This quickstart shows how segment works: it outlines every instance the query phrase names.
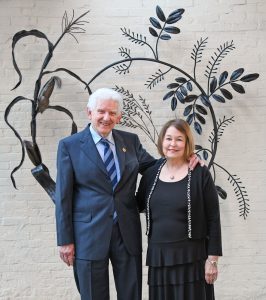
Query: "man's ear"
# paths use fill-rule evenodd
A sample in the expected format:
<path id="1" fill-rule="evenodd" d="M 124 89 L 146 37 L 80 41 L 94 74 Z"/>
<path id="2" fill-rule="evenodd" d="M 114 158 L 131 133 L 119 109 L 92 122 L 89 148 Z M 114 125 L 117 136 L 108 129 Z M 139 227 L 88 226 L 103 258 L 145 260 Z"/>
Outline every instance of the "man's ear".
<path id="1" fill-rule="evenodd" d="M 87 115 L 90 121 L 91 119 L 91 111 L 87 106 L 86 111 Z"/>
<path id="2" fill-rule="evenodd" d="M 121 112 L 119 116 L 117 116 L 116 124 L 120 124 L 119 123 L 122 117 L 122 113 Z"/>

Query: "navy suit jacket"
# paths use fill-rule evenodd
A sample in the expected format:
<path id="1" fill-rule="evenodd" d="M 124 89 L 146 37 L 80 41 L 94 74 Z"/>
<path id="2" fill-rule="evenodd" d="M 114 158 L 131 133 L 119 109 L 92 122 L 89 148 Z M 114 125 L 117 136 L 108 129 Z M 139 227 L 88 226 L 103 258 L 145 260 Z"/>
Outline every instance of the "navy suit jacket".
<path id="1" fill-rule="evenodd" d="M 108 253 L 113 224 L 113 217 L 114 205 L 118 216 L 118 221 L 123 241 L 128 251 L 132 255 L 138 255 L 142 252 L 141 235 L 141 227 L 138 208 L 135 196 L 136 184 L 138 173 L 142 173 L 155 162 L 154 158 L 147 153 L 143 148 L 136 134 L 113 129 L 113 135 L 120 168 L 121 178 L 114 191 L 103 162 L 100 156 L 93 140 L 88 126 L 82 131 L 69 137 L 62 139 L 59 143 L 57 161 L 56 204 L 56 213 L 57 241 L 58 245 L 75 244 L 75 257 L 80 259 L 95 260 L 104 259 Z"/>

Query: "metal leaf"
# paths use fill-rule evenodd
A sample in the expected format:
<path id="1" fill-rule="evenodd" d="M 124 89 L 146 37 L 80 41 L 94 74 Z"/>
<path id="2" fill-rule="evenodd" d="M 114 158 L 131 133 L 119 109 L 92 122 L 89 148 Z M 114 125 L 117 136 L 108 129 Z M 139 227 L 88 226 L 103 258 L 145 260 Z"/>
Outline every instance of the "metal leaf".
<path id="1" fill-rule="evenodd" d="M 169 89 L 178 88 L 180 85 L 177 83 L 169 83 L 171 84 L 167 85 L 168 90 Z"/>
<path id="2" fill-rule="evenodd" d="M 177 9 L 175 10 L 171 13 L 170 12 L 169 17 L 181 15 L 186 11 L 183 9 Z"/>
<path id="3" fill-rule="evenodd" d="M 244 94 L 245 92 L 245 90 L 243 86 L 239 84 L 235 83 L 231 83 L 232 88 L 237 92 L 241 94 Z"/>
<path id="4" fill-rule="evenodd" d="M 160 39 L 165 40 L 170 40 L 171 38 L 172 37 L 168 34 L 162 34 L 160 37 Z"/>
<path id="5" fill-rule="evenodd" d="M 156 28 L 159 29 L 163 28 L 161 26 L 161 25 L 157 19 L 153 17 L 149 17 L 151 18 L 149 19 L 151 24 Z"/>
<path id="6" fill-rule="evenodd" d="M 174 11 L 168 16 L 168 17 L 166 21 L 167 24 L 171 24 L 175 23 L 181 19 L 182 18 L 182 14 L 183 14 L 185 10 L 183 9 L 178 9 Z"/>
<path id="7" fill-rule="evenodd" d="M 259 77 L 259 74 L 257 73 L 252 73 L 254 74 L 249 74 L 244 76 L 241 78 L 239 79 L 243 82 L 249 82 L 255 80 Z"/>
<path id="8" fill-rule="evenodd" d="M 206 115 L 207 115 L 207 111 L 202 105 L 196 104 L 196 106 L 195 106 L 198 112 L 199 111 L 201 114 Z"/>
<path id="9" fill-rule="evenodd" d="M 73 120 L 71 128 L 71 135 L 72 135 L 78 132 L 78 129 L 76 124 Z"/>
<path id="10" fill-rule="evenodd" d="M 195 150 L 201 150 L 202 148 L 202 146 L 201 145 L 197 145 L 196 143 L 195 148 Z"/>
<path id="11" fill-rule="evenodd" d="M 185 87 L 183 86 L 181 86 L 180 89 L 181 93 L 185 96 L 187 96 L 187 91 Z"/>
<path id="12" fill-rule="evenodd" d="M 202 134 L 202 129 L 201 125 L 197 122 L 194 122 L 194 128 L 196 132 L 200 135 Z"/>
<path id="13" fill-rule="evenodd" d="M 14 98 L 11 102 L 7 107 L 4 114 L 4 119 L 7 124 L 11 129 L 14 133 L 17 138 L 18 138 L 21 145 L 21 158 L 20 162 L 12 171 L 10 175 L 11 180 L 14 187 L 15 189 L 16 187 L 16 183 L 14 178 L 14 174 L 17 170 L 21 169 L 20 168 L 23 164 L 25 157 L 25 152 L 24 145 L 22 139 L 19 134 L 11 124 L 9 123 L 8 118 L 10 112 L 13 106 L 17 103 L 23 100 L 25 100 L 30 101 L 33 106 L 34 101 L 21 96 L 17 96 L 19 97 Z"/>
<path id="14" fill-rule="evenodd" d="M 49 105 L 49 100 L 52 93 L 54 89 L 55 83 L 60 89 L 61 85 L 61 80 L 59 77 L 55 76 L 53 76 L 46 82 L 39 94 L 38 99 L 38 111 L 42 113 L 46 110 Z"/>
<path id="15" fill-rule="evenodd" d="M 36 166 L 42 163 L 41 153 L 40 152 L 39 148 L 37 144 L 30 141 L 24 140 L 23 143 L 26 149 L 28 156 L 33 164 Z"/>
<path id="16" fill-rule="evenodd" d="M 166 32 L 172 34 L 176 34 L 180 33 L 180 29 L 174 26 L 167 26 L 169 27 L 165 27 L 164 30 Z"/>
<path id="17" fill-rule="evenodd" d="M 223 95 L 226 99 L 231 100 L 233 97 L 230 91 L 227 90 L 223 88 L 220 88 L 220 90 Z"/>
<path id="18" fill-rule="evenodd" d="M 243 68 L 238 68 L 240 69 L 235 70 L 232 74 L 230 78 L 231 82 L 233 80 L 239 79 L 238 78 L 243 74 L 244 70 Z"/>
<path id="19" fill-rule="evenodd" d="M 166 19 L 163 11 L 160 7 L 160 6 L 157 5 L 156 8 L 156 13 L 159 19 L 163 22 L 165 22 Z"/>
<path id="20" fill-rule="evenodd" d="M 167 18 L 166 23 L 169 24 L 173 24 L 179 21 L 182 17 L 181 15 L 174 15 L 172 16 Z"/>
<path id="21" fill-rule="evenodd" d="M 176 108 L 177 106 L 177 100 L 174 96 L 171 101 L 171 108 L 173 112 Z"/>
<path id="22" fill-rule="evenodd" d="M 51 109 L 63 112 L 67 114 L 71 119 L 72 120 L 72 124 L 71 135 L 77 132 L 77 126 L 75 122 L 74 123 L 74 119 L 72 113 L 67 109 L 61 106 L 57 105 L 53 106 L 49 106 L 48 109 Z"/>
<path id="23" fill-rule="evenodd" d="M 185 97 L 185 102 L 189 102 L 187 103 L 195 101 L 198 97 L 197 95 L 187 95 L 189 96 Z"/>
<path id="24" fill-rule="evenodd" d="M 192 109 L 193 105 L 191 104 L 187 106 L 184 110 L 183 114 L 184 116 L 188 116 L 190 113 Z"/>
<path id="25" fill-rule="evenodd" d="M 215 76 L 214 76 L 211 81 L 210 86 L 210 90 L 211 94 L 213 94 L 217 86 L 217 80 Z"/>
<path id="26" fill-rule="evenodd" d="M 219 86 L 221 86 L 226 80 L 228 76 L 228 72 L 226 71 L 225 71 L 221 73 L 219 79 Z"/>
<path id="27" fill-rule="evenodd" d="M 73 77 L 79 81 L 84 84 L 89 93 L 91 94 L 91 91 L 89 87 L 89 84 L 88 84 L 79 77 L 78 75 L 71 71 L 65 68 L 57 68 L 56 70 L 52 71 L 47 71 L 43 72 L 43 75 L 54 73 L 61 71 L 68 73 L 69 75 Z"/>
<path id="28" fill-rule="evenodd" d="M 187 82 L 187 79 L 182 77 L 177 77 L 179 78 L 175 78 L 175 81 L 180 83 L 183 84 Z"/>
<path id="29" fill-rule="evenodd" d="M 32 174 L 39 183 L 44 189 L 50 197 L 55 204 L 55 187 L 56 185 L 54 181 L 51 177 L 48 169 L 44 164 L 40 164 L 31 170 Z"/>
<path id="30" fill-rule="evenodd" d="M 208 153 L 205 149 L 203 152 L 203 156 L 204 160 L 207 160 L 208 158 Z"/>
<path id="31" fill-rule="evenodd" d="M 189 115 L 186 120 L 189 125 L 191 125 L 191 124 L 193 120 L 194 114 L 193 113 Z"/>
<path id="32" fill-rule="evenodd" d="M 227 198 L 227 194 L 225 190 L 223 190 L 220 186 L 216 186 L 216 189 L 219 196 L 224 200 Z"/>
<path id="33" fill-rule="evenodd" d="M 206 122 L 204 118 L 205 117 L 202 117 L 199 113 L 195 113 L 196 117 L 199 121 L 201 124 L 205 124 Z"/>
<path id="34" fill-rule="evenodd" d="M 204 95 L 200 95 L 200 97 L 199 97 L 201 101 L 205 106 L 209 107 L 211 104 L 209 100 L 208 96 Z"/>
<path id="35" fill-rule="evenodd" d="M 221 62 L 235 47 L 232 40 L 231 42 L 230 42 L 227 42 L 222 45 L 221 44 L 219 48 L 216 49 L 219 51 L 215 51 L 213 56 L 211 56 L 211 60 L 209 60 L 206 71 L 205 72 L 205 76 L 207 76 L 207 78 L 212 78 L 214 74 L 216 74 L 220 64 L 221 64 Z"/>
<path id="36" fill-rule="evenodd" d="M 165 100 L 169 98 L 175 94 L 175 91 L 172 90 L 172 91 L 167 92 L 163 98 L 163 100 Z"/>
<path id="37" fill-rule="evenodd" d="M 193 89 L 193 87 L 190 81 L 188 81 L 186 87 L 188 90 L 188 91 L 192 91 Z"/>
<path id="38" fill-rule="evenodd" d="M 216 94 L 213 94 L 212 96 L 215 101 L 216 99 L 216 101 L 221 103 L 225 103 L 225 99 L 221 96 Z"/>
<path id="39" fill-rule="evenodd" d="M 151 27 L 149 27 L 149 30 L 150 34 L 154 36 L 154 37 L 158 37 L 158 33 Z"/>
<path id="40" fill-rule="evenodd" d="M 142 46 L 146 44 L 146 37 L 141 34 L 135 33 L 130 31 L 130 29 L 122 28 L 120 28 L 123 33 L 123 35 L 129 39 L 132 43 L 138 44 Z"/>
<path id="41" fill-rule="evenodd" d="M 179 101 L 183 104 L 185 103 L 185 100 L 183 94 L 178 91 L 176 91 L 176 95 Z"/>
<path id="42" fill-rule="evenodd" d="M 14 50 L 15 50 L 16 43 L 21 39 L 28 36 L 34 36 L 38 38 L 42 38 L 46 40 L 48 44 L 48 50 L 50 55 L 47 56 L 45 61 L 43 65 L 46 66 L 47 64 L 48 57 L 50 58 L 52 57 L 53 45 L 46 36 L 46 35 L 38 30 L 34 29 L 29 31 L 23 30 L 18 32 L 13 36 L 12 45 L 12 51 L 13 65 L 19 77 L 19 81 L 18 82 L 12 90 L 16 89 L 21 83 L 22 79 L 22 76 L 19 68 L 18 67 L 16 62 Z"/>

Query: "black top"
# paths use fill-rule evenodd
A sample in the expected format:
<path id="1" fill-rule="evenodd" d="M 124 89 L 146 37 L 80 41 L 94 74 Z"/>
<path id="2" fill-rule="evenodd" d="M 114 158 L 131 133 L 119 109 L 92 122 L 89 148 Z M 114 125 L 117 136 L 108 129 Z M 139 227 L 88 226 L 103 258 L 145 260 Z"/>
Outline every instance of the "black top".
<path id="1" fill-rule="evenodd" d="M 152 195 L 150 202 L 151 217 L 152 223 L 148 246 L 147 254 L 146 265 L 151 266 L 169 266 L 193 262 L 206 258 L 206 252 L 204 239 L 196 240 L 192 240 L 184 239 L 187 233 L 187 199 L 186 195 L 188 175 L 184 178 L 175 182 L 164 182 L 159 179 Z"/>
<path id="2" fill-rule="evenodd" d="M 207 167 L 202 167 L 198 165 L 191 173 L 191 217 L 192 239 L 197 240 L 206 240 L 207 255 L 213 255 L 222 256 L 222 251 L 220 217 L 218 195 L 210 173 Z M 160 214 L 164 215 L 164 224 L 174 222 L 176 228 L 178 220 L 173 220 L 177 217 L 179 220 L 183 220 L 187 218 L 187 210 L 181 218 L 180 213 L 176 213 L 176 207 L 171 207 L 168 211 L 168 217 L 170 221 L 166 220 L 165 214 L 165 210 L 168 207 L 161 207 L 157 212 L 153 212 L 154 207 L 146 207 L 148 198 L 151 192 L 160 165 L 162 164 L 163 160 L 159 160 L 157 164 L 147 170 L 142 177 L 137 194 L 137 199 L 140 211 L 145 209 L 150 211 L 150 219 L 146 221 L 150 223 L 150 235 L 153 230 L 153 226 L 157 226 L 154 222 L 154 217 L 159 217 Z M 176 192 L 162 191 L 159 193 L 155 192 L 160 181 L 158 180 L 152 195 L 151 197 L 161 197 L 162 201 L 166 198 L 170 201 L 174 199 L 180 199 L 186 201 L 182 198 L 186 193 L 184 193 L 184 187 L 186 180 L 176 183 L 182 186 L 180 191 L 183 195 L 182 197 L 177 190 Z M 173 225 L 169 226 L 171 233 L 165 233 L 168 229 L 158 229 L 161 233 L 157 235 L 157 240 L 159 235 L 166 236 L 169 241 L 171 237 L 172 241 L 184 240 L 188 239 L 187 230 L 185 231 L 178 229 L 173 230 Z M 151 206 L 153 201 L 151 198 L 150 204 Z M 185 232 L 183 236 L 181 235 L 182 231 Z M 187 226 L 183 224 L 183 228 Z M 161 231 L 164 230 L 164 235 Z M 158 227 L 162 225 L 161 223 Z"/>
<path id="3" fill-rule="evenodd" d="M 187 199 L 186 195 L 187 183 L 187 176 L 180 181 L 174 182 L 164 182 L 159 179 L 156 186 L 151 198 L 150 202 L 151 218 L 152 222 L 150 238 L 151 241 L 162 242 L 172 242 L 184 239 L 184 236 L 186 236 L 187 230 Z"/>

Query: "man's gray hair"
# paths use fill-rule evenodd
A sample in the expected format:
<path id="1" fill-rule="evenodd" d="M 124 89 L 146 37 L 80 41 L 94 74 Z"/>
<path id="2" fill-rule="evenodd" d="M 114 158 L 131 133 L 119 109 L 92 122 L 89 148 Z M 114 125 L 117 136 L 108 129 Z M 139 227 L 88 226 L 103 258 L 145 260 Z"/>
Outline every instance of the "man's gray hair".
<path id="1" fill-rule="evenodd" d="M 98 100 L 104 100 L 102 101 L 108 100 L 112 100 L 118 103 L 118 110 L 119 114 L 122 110 L 123 108 L 123 99 L 121 94 L 111 89 L 107 88 L 101 88 L 99 89 L 98 89 L 90 95 L 87 105 L 87 107 L 90 111 L 91 110 L 95 109 Z"/>

